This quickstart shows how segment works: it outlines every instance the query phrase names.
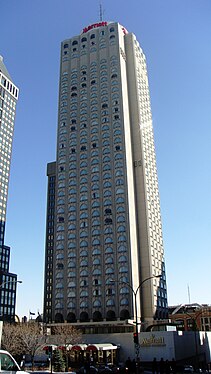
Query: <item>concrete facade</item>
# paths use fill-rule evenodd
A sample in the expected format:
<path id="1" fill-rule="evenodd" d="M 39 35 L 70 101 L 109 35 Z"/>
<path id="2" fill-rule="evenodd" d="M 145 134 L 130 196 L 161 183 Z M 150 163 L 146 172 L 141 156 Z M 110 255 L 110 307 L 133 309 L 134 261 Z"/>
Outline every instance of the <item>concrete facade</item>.
<path id="1" fill-rule="evenodd" d="M 161 358 L 170 361 L 174 360 L 179 364 L 192 363 L 196 363 L 198 357 L 198 364 L 202 367 L 204 363 L 209 364 L 211 361 L 211 332 L 195 332 L 159 331 L 161 332 L 143 332 L 139 334 L 140 347 L 139 356 L 142 363 L 152 362 L 154 356 L 159 362 Z M 110 343 L 119 346 L 119 360 L 124 363 L 128 356 L 132 359 L 136 357 L 136 352 L 133 341 L 133 335 L 129 333 L 124 334 L 96 335 L 93 334 L 84 336 L 84 342 L 89 344 L 100 343 Z"/>
<path id="2" fill-rule="evenodd" d="M 165 319 L 168 312 L 164 257 L 158 186 L 147 71 L 145 56 L 134 34 L 130 33 L 120 24 L 113 22 L 100 22 L 84 29 L 81 34 L 63 41 L 61 45 L 61 57 L 56 168 L 55 173 L 55 193 L 54 208 L 50 208 L 48 199 L 48 212 L 53 209 L 54 224 L 50 225 L 51 214 L 47 214 L 44 315 L 46 323 L 97 321 L 135 318 L 135 308 L 133 291 L 142 285 L 137 295 L 137 316 L 147 325 L 158 319 Z M 162 279 L 154 278 L 162 273 Z"/>
<path id="3" fill-rule="evenodd" d="M 3 61 L 3 57 L 0 55 L 0 285 L 1 283 L 0 292 L 0 313 L 1 319 L 8 321 L 15 321 L 16 287 L 17 275 L 9 272 L 10 252 L 10 247 L 6 246 L 4 242 L 6 217 L 7 203 L 10 169 L 12 150 L 13 134 L 14 130 L 16 107 L 19 91 L 15 84 L 13 82 Z"/>

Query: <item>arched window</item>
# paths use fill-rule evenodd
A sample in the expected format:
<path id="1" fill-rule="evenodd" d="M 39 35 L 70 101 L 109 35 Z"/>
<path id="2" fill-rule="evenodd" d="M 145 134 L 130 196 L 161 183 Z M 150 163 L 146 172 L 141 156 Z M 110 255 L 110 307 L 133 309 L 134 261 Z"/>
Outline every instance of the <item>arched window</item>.
<path id="1" fill-rule="evenodd" d="M 70 291 L 67 296 L 68 297 L 72 298 L 70 297 L 76 297 L 76 295 L 75 291 Z"/>
<path id="2" fill-rule="evenodd" d="M 109 299 L 108 301 L 107 299 L 106 306 L 114 306 L 115 304 L 113 299 Z"/>
<path id="3" fill-rule="evenodd" d="M 101 253 L 100 249 L 99 248 L 95 248 L 94 250 L 93 248 L 92 255 L 100 255 Z"/>
<path id="4" fill-rule="evenodd" d="M 121 206 L 118 206 L 117 209 L 117 213 L 124 213 L 125 212 L 125 208 Z"/>
<path id="5" fill-rule="evenodd" d="M 116 203 L 120 204 L 118 203 L 124 203 L 124 198 L 123 197 L 119 197 L 116 199 Z"/>
<path id="6" fill-rule="evenodd" d="M 64 235 L 60 234 L 61 235 L 57 235 L 57 240 L 64 240 Z"/>
<path id="7" fill-rule="evenodd" d="M 103 179 L 111 179 L 111 174 L 110 173 L 106 173 L 103 175 Z"/>
<path id="8" fill-rule="evenodd" d="M 119 262 L 127 262 L 127 257 L 125 255 L 121 255 L 119 258 Z"/>
<path id="9" fill-rule="evenodd" d="M 68 239 L 76 239 L 76 234 L 75 233 L 71 233 L 68 235 Z"/>
<path id="10" fill-rule="evenodd" d="M 106 199 L 104 202 L 104 206 L 107 206 L 112 205 L 111 200 L 110 199 Z"/>
<path id="11" fill-rule="evenodd" d="M 58 272 L 56 275 L 56 279 L 62 279 L 63 277 L 63 272 Z"/>
<path id="12" fill-rule="evenodd" d="M 97 258 L 93 260 L 93 265 L 100 265 L 100 261 L 99 258 Z"/>
<path id="13" fill-rule="evenodd" d="M 118 237 L 118 242 L 121 242 L 126 241 L 126 236 L 124 235 L 122 235 Z"/>
<path id="14" fill-rule="evenodd" d="M 113 243 L 113 239 L 111 237 L 107 237 L 105 240 L 105 244 Z"/>
<path id="15" fill-rule="evenodd" d="M 63 285 L 64 284 L 60 282 L 56 284 L 56 289 L 60 289 L 64 287 Z"/>
<path id="16" fill-rule="evenodd" d="M 120 300 L 120 305 L 129 305 L 129 302 L 127 298 L 124 298 Z"/>
<path id="17" fill-rule="evenodd" d="M 80 294 L 80 297 L 88 297 L 88 291 L 86 290 L 82 290 Z"/>
<path id="18" fill-rule="evenodd" d="M 101 204 L 97 201 L 94 201 L 92 204 L 92 208 L 99 207 L 100 205 Z"/>
<path id="19" fill-rule="evenodd" d="M 82 179 L 81 177 L 80 183 L 83 184 L 87 183 L 87 179 L 88 178 L 84 177 Z"/>
<path id="20" fill-rule="evenodd" d="M 96 229 L 95 229 L 93 230 L 92 231 L 92 236 L 95 236 L 100 235 L 100 230 Z"/>
<path id="21" fill-rule="evenodd" d="M 76 287 L 76 283 L 74 281 L 70 281 L 68 284 L 68 288 L 69 287 L 75 288 Z"/>
<path id="22" fill-rule="evenodd" d="M 88 261 L 87 260 L 83 260 L 80 262 L 80 266 L 83 267 L 87 267 L 88 265 Z"/>
<path id="23" fill-rule="evenodd" d="M 108 275 L 109 274 L 113 274 L 114 273 L 114 269 L 110 267 L 106 269 L 105 273 Z"/>
<path id="24" fill-rule="evenodd" d="M 93 303 L 93 307 L 101 307 L 101 304 L 100 300 L 95 300 Z"/>
<path id="25" fill-rule="evenodd" d="M 99 269 L 94 269 L 92 273 L 94 275 L 101 275 L 101 270 Z"/>
<path id="26" fill-rule="evenodd" d="M 64 258 L 64 254 L 60 253 L 56 255 L 56 259 L 59 260 L 65 259 Z"/>
<path id="27" fill-rule="evenodd" d="M 82 212 L 84 213 L 81 213 L 80 218 L 81 219 L 88 218 L 88 214 L 86 212 Z"/>
<path id="28" fill-rule="evenodd" d="M 76 253 L 74 252 L 69 252 L 68 254 L 68 258 L 75 258 L 76 257 Z"/>
<path id="29" fill-rule="evenodd" d="M 122 225 L 118 227 L 117 232 L 125 232 L 126 230 L 125 226 Z"/>
<path id="30" fill-rule="evenodd" d="M 82 231 L 80 234 L 80 238 L 88 237 L 88 232 L 86 231 Z"/>
<path id="31" fill-rule="evenodd" d="M 125 217 L 121 215 L 117 217 L 117 221 L 118 223 L 125 222 Z"/>
<path id="32" fill-rule="evenodd" d="M 128 271 L 128 267 L 127 266 L 123 266 L 119 268 L 119 273 L 127 273 Z"/>
<path id="33" fill-rule="evenodd" d="M 111 257 L 107 257 L 105 261 L 106 264 L 113 264 L 113 258 Z"/>
<path id="34" fill-rule="evenodd" d="M 92 241 L 92 245 L 100 245 L 100 240 L 96 238 Z"/>
<path id="35" fill-rule="evenodd" d="M 105 188 L 111 187 L 111 182 L 110 181 L 106 181 L 105 183 L 104 181 L 103 188 Z"/>
<path id="36" fill-rule="evenodd" d="M 107 254 L 109 254 L 113 253 L 113 251 L 112 247 L 107 247 L 105 250 L 106 255 Z"/>
<path id="37" fill-rule="evenodd" d="M 104 234 L 112 234 L 113 232 L 112 228 L 110 227 L 106 227 L 104 230 Z"/>
<path id="38" fill-rule="evenodd" d="M 88 247 L 88 242 L 84 240 L 80 242 L 80 247 Z"/>
<path id="39" fill-rule="evenodd" d="M 75 249 L 76 247 L 76 243 L 75 242 L 71 242 L 68 244 L 68 248 L 71 249 Z"/>
<path id="40" fill-rule="evenodd" d="M 64 244 L 60 243 L 58 244 L 57 244 L 56 248 L 59 250 L 63 250 L 64 248 Z"/>
<path id="41" fill-rule="evenodd" d="M 103 194 L 104 197 L 108 197 L 111 196 L 111 191 L 109 190 L 105 190 Z"/>
<path id="42" fill-rule="evenodd" d="M 84 271 L 83 269 L 80 273 L 80 276 L 88 276 L 88 271 L 84 269 Z"/>
<path id="43" fill-rule="evenodd" d="M 82 301 L 80 304 L 80 308 L 88 308 L 88 302 L 86 301 Z"/>

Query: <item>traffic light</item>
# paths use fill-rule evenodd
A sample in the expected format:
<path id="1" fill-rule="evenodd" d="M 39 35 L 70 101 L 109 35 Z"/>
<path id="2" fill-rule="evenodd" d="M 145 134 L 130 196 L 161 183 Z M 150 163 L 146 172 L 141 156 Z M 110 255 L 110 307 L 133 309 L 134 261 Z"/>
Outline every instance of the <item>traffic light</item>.
<path id="1" fill-rule="evenodd" d="M 138 333 L 136 332 L 134 332 L 133 337 L 134 343 L 137 344 L 139 343 L 138 337 Z"/>
<path id="2" fill-rule="evenodd" d="M 49 357 L 51 357 L 53 352 L 53 348 L 54 347 L 50 346 L 48 348 L 48 353 Z"/>
<path id="3" fill-rule="evenodd" d="M 45 351 L 46 355 L 50 354 L 49 353 L 49 348 L 50 347 L 46 346 L 42 349 Z"/>

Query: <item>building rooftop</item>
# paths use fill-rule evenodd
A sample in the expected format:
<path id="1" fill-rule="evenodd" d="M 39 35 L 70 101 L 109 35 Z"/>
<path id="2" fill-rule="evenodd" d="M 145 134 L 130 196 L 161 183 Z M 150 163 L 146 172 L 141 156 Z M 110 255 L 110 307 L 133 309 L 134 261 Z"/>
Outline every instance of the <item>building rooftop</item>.
<path id="1" fill-rule="evenodd" d="M 10 75 L 9 75 L 8 71 L 5 66 L 3 60 L 3 58 L 0 54 L 0 73 L 1 71 L 4 75 L 5 76 L 10 80 L 12 80 Z"/>

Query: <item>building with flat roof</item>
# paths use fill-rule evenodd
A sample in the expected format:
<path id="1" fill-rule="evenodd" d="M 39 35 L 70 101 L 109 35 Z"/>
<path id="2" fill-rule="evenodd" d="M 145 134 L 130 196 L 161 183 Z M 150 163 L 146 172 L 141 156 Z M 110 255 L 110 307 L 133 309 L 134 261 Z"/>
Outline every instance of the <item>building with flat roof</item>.
<path id="1" fill-rule="evenodd" d="M 64 322 L 84 324 L 94 323 L 114 325 L 126 320 L 137 318 L 137 322 L 141 321 L 144 327 L 158 320 L 167 319 L 168 313 L 165 268 L 158 182 L 146 61 L 143 51 L 135 35 L 116 22 L 100 22 L 84 28 L 80 34 L 62 42 L 61 48 L 57 148 L 56 161 L 47 165 L 48 191 L 46 237 L 44 301 L 44 320 L 48 323 L 59 323 Z"/>
<path id="2" fill-rule="evenodd" d="M 0 319 L 11 321 L 15 320 L 15 307 L 16 295 L 17 275 L 9 272 L 10 248 L 4 244 L 7 202 L 10 168 L 13 136 L 15 117 L 16 106 L 18 98 L 19 90 L 14 84 L 8 72 L 1 56 L 0 57 Z"/>

